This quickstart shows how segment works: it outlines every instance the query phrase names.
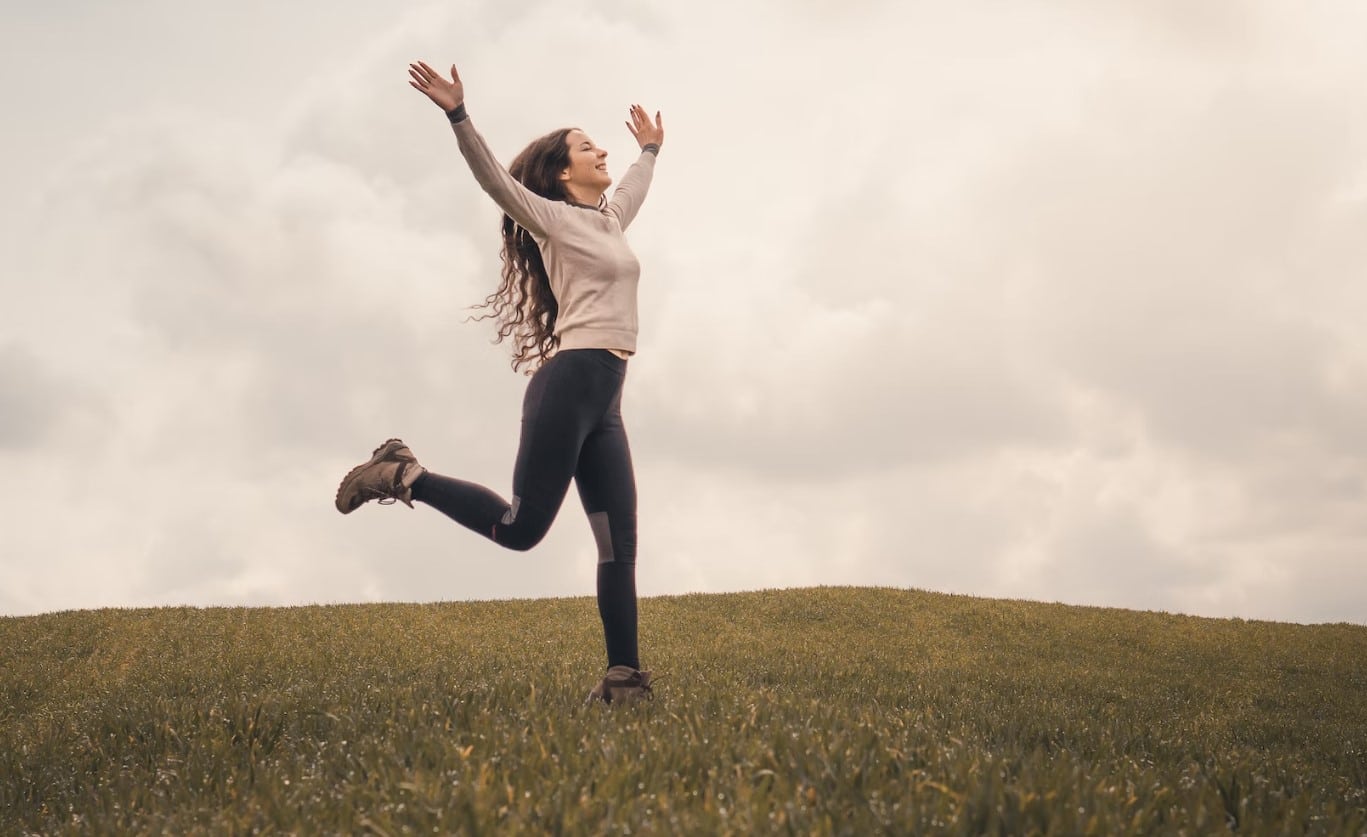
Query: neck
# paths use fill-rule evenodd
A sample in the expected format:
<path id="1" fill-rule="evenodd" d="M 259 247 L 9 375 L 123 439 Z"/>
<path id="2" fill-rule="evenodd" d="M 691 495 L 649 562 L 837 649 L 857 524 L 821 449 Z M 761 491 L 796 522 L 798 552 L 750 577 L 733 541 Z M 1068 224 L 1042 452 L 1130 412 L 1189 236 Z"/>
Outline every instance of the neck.
<path id="1" fill-rule="evenodd" d="M 567 197 L 571 202 L 588 206 L 597 207 L 605 191 L 594 189 L 584 189 L 572 184 L 567 184 L 565 189 Z"/>

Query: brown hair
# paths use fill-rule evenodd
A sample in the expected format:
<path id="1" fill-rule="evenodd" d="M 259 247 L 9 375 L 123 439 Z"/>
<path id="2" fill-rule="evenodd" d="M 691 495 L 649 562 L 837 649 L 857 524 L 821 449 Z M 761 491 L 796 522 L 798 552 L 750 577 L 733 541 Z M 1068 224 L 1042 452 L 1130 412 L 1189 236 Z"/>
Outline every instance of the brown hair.
<path id="1" fill-rule="evenodd" d="M 503 243 L 500 257 L 503 264 L 501 285 L 479 307 L 488 311 L 475 319 L 496 319 L 498 324 L 496 344 L 511 337 L 516 351 L 512 363 L 514 370 L 530 364 L 529 374 L 542 364 L 555 349 L 558 342 L 554 335 L 558 309 L 540 251 L 531 234 L 505 213 L 500 226 Z M 516 156 L 507 170 L 513 177 L 532 192 L 547 199 L 565 201 L 569 199 L 559 175 L 569 166 L 568 135 L 573 128 L 563 128 L 535 140 Z"/>

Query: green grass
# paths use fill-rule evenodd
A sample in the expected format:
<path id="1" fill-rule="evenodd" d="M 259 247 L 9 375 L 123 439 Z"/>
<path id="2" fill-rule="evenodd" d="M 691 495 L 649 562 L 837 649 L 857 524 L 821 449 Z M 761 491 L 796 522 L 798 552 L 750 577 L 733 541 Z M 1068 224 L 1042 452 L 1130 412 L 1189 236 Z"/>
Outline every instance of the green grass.
<path id="1" fill-rule="evenodd" d="M 0 620 L 0 832 L 465 832 L 874 834 L 879 833 L 1142 833 L 1361 834 L 1367 831 L 1367 626 L 1303 626 L 993 600 L 884 589 L 824 588 L 643 599 L 641 606 L 643 651 L 660 680 L 655 702 L 608 710 L 581 704 L 601 669 L 601 635 L 592 599 L 254 609 L 105 610 Z"/>

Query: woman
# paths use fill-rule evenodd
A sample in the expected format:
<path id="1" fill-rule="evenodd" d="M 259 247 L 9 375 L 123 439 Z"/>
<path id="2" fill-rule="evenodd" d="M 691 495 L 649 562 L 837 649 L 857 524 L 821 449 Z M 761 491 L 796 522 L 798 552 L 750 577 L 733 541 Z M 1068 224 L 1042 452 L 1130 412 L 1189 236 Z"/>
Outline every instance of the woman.
<path id="1" fill-rule="evenodd" d="M 464 106 L 464 87 L 453 64 L 450 81 L 422 62 L 410 66 L 410 84 L 446 112 L 462 153 L 478 183 L 503 210 L 502 284 L 485 302 L 499 326 L 498 339 L 512 338 L 517 349 L 512 366 L 536 368 L 524 398 L 521 434 L 510 502 L 482 486 L 426 471 L 400 439 L 389 439 L 343 479 L 336 497 L 337 509 L 346 515 L 368 501 L 425 503 L 498 544 L 517 550 L 528 550 L 545 536 L 573 480 L 576 484 L 598 548 L 597 599 L 605 635 L 608 671 L 588 698 L 611 703 L 650 697 L 650 673 L 641 671 L 637 644 L 636 551 L 636 496 L 633 469 L 620 409 L 627 359 L 636 350 L 638 263 L 622 235 L 645 199 L 665 131 L 658 111 L 653 122 L 639 105 L 632 105 L 627 126 L 643 150 L 609 200 L 604 197 L 612 181 L 605 164 L 607 154 L 578 129 L 562 129 L 530 143 L 505 171 L 474 128 Z"/>

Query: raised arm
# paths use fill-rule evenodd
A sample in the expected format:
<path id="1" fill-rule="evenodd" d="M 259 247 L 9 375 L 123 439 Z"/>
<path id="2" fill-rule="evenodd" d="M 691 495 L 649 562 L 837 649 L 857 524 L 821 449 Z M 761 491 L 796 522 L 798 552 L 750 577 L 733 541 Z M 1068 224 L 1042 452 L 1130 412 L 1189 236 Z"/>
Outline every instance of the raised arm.
<path id="1" fill-rule="evenodd" d="M 653 124 L 643 107 L 637 104 L 630 108 L 631 121 L 627 122 L 627 127 L 642 149 L 641 157 L 630 167 L 615 190 L 609 203 L 609 210 L 617 217 L 620 226 L 624 231 L 634 218 L 644 200 L 653 176 L 653 168 L 664 140 L 664 130 L 661 114 L 657 111 Z"/>
<path id="2" fill-rule="evenodd" d="M 423 61 L 409 66 L 410 85 L 424 94 L 448 115 L 461 152 L 479 185 L 514 221 L 537 236 L 546 237 L 560 208 L 557 204 L 530 191 L 509 174 L 493 155 L 482 137 L 474 128 L 465 111 L 463 86 L 455 66 L 451 66 L 451 79 L 447 80 Z"/>

